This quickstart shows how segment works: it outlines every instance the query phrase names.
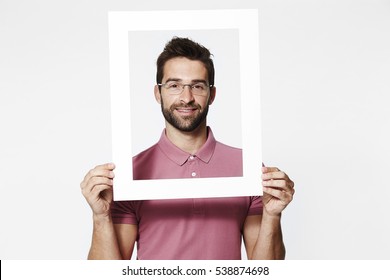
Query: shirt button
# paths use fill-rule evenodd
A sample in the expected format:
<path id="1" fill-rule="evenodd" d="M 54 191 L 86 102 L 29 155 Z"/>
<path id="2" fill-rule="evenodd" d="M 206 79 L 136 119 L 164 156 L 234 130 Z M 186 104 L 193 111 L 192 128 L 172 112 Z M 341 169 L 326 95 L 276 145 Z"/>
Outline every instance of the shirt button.
<path id="1" fill-rule="evenodd" d="M 196 172 L 192 172 L 191 175 L 193 177 L 195 177 L 197 175 Z"/>
<path id="2" fill-rule="evenodd" d="M 193 158 L 195 157 L 191 155 L 189 158 L 191 160 L 195 159 Z"/>

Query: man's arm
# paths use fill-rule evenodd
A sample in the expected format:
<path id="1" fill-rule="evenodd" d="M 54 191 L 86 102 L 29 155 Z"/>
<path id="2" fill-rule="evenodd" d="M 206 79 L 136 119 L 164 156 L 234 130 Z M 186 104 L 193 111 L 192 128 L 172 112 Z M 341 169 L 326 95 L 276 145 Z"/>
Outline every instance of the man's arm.
<path id="1" fill-rule="evenodd" d="M 113 224 L 110 218 L 104 219 L 94 218 L 94 224 L 92 242 L 88 257 L 91 260 L 100 260 L 104 259 L 109 260 L 118 260 L 122 259 L 127 260 L 131 259 L 138 232 L 138 228 L 136 225 L 126 224 Z"/>
<path id="2" fill-rule="evenodd" d="M 116 167 L 112 164 L 100 165 L 89 171 L 80 185 L 83 194 L 90 206 L 93 212 L 93 231 L 91 247 L 88 255 L 88 259 L 130 259 L 136 238 L 138 229 L 136 225 L 114 225 L 111 218 L 111 214 L 110 210 L 113 199 L 113 180 L 114 176 L 113 169 Z"/>
<path id="3" fill-rule="evenodd" d="M 244 238 L 245 246 L 247 253 L 248 259 L 266 259 L 271 260 L 280 259 L 284 259 L 285 255 L 285 249 L 283 241 L 280 221 L 280 217 L 267 217 L 267 215 L 255 215 L 253 216 L 248 216 L 245 222 L 244 227 Z"/>
<path id="4" fill-rule="evenodd" d="M 102 260 L 104 259 L 109 260 L 116 259 L 118 260 L 123 258 L 120 252 L 115 230 L 111 219 L 109 216 L 103 217 L 93 217 L 93 230 L 91 247 L 88 255 L 88 259 L 93 260 Z"/>
<path id="5" fill-rule="evenodd" d="M 285 207 L 292 201 L 294 193 L 294 184 L 286 174 L 275 167 L 262 167 L 263 175 L 262 174 L 263 183 L 263 215 L 248 216 L 245 222 L 243 232 L 245 245 L 248 257 L 248 259 L 285 259 L 285 249 L 282 236 L 281 221 L 281 214 Z"/>
<path id="6" fill-rule="evenodd" d="M 138 227 L 137 225 L 127 224 L 114 224 L 114 227 L 116 234 L 118 242 L 119 249 L 121 253 L 121 255 L 124 260 L 128 260 L 131 259 L 134 247 L 138 234 Z"/>

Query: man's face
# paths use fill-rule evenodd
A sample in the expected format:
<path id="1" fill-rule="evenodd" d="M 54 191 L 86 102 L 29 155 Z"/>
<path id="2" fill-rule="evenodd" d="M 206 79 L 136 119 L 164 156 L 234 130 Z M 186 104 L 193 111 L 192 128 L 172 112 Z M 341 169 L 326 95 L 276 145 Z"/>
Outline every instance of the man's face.
<path id="1" fill-rule="evenodd" d="M 156 85 L 155 92 L 155 96 L 157 100 L 161 105 L 162 112 L 167 123 L 181 131 L 188 132 L 193 131 L 201 125 L 206 125 L 206 118 L 209 105 L 213 102 L 215 95 L 215 88 L 206 88 L 206 95 L 194 95 L 189 86 L 185 86 L 183 91 L 179 94 L 174 95 L 170 94 L 168 89 L 161 87 L 161 93 Z M 164 75 L 162 80 L 162 84 L 171 81 L 175 81 L 182 84 L 193 84 L 200 81 L 204 81 L 208 86 L 208 73 L 202 62 L 190 60 L 182 57 L 177 57 L 167 61 L 164 66 Z"/>

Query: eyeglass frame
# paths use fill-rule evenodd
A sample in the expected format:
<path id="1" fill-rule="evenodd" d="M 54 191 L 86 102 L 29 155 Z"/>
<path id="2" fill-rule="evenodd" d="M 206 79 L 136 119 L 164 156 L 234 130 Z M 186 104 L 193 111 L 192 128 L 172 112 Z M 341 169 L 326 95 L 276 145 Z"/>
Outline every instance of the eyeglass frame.
<path id="1" fill-rule="evenodd" d="M 168 80 L 167 82 L 163 83 L 157 83 L 157 84 L 160 88 L 165 86 L 166 85 L 170 82 L 176 82 L 181 85 L 181 91 L 178 93 L 174 94 L 170 93 L 172 95 L 178 95 L 182 94 L 186 86 L 189 86 L 191 92 L 194 94 L 192 91 L 194 85 L 199 84 L 201 83 L 206 85 L 206 89 L 207 88 L 211 89 L 210 88 L 214 87 L 214 85 L 207 85 L 207 82 L 202 80 L 203 81 L 196 81 L 192 83 L 188 84 L 182 84 L 181 82 L 174 80 Z M 194 95 L 198 95 L 200 94 L 196 94 Z"/>

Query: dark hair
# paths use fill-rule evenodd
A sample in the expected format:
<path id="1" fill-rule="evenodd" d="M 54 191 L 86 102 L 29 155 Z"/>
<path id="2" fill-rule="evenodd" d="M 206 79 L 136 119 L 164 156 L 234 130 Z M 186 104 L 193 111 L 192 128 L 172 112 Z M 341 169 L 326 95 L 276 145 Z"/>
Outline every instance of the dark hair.
<path id="1" fill-rule="evenodd" d="M 211 58 L 212 55 L 208 49 L 201 45 L 187 38 L 173 37 L 165 46 L 164 50 L 159 56 L 157 60 L 157 70 L 156 79 L 157 83 L 161 83 L 164 74 L 163 71 L 165 63 L 169 60 L 176 57 L 184 57 L 191 60 L 197 60 L 201 61 L 204 65 L 208 73 L 208 81 L 210 85 L 214 85 L 214 79 L 215 73 L 213 61 Z"/>

